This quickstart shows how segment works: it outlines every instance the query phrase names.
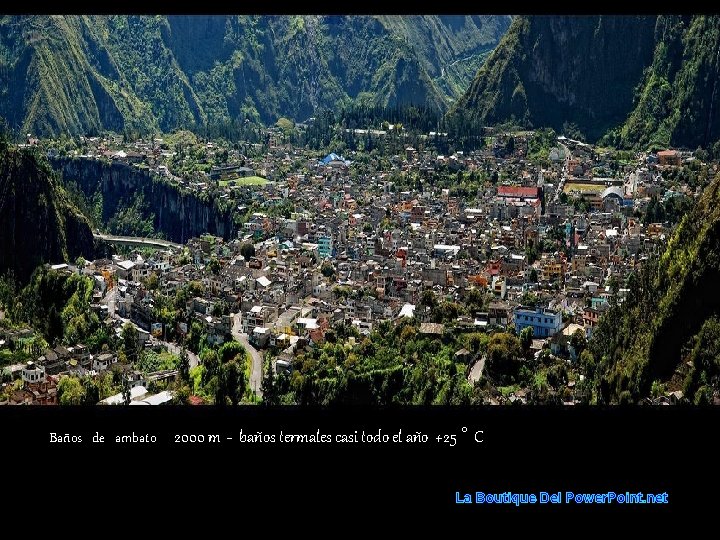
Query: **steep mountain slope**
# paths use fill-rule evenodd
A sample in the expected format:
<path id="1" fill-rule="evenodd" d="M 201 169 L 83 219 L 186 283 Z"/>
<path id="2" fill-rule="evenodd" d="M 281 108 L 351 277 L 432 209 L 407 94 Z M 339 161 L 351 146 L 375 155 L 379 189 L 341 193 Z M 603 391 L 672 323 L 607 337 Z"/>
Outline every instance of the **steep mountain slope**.
<path id="1" fill-rule="evenodd" d="M 607 134 L 606 142 L 627 146 L 712 146 L 720 137 L 720 94 L 717 89 L 720 78 L 720 16 L 661 16 L 657 17 L 611 16 L 555 17 L 557 16 L 516 17 L 504 38 L 477 75 L 466 95 L 458 101 L 450 117 L 479 125 L 487 125 L 511 121 L 528 126 L 550 126 L 562 131 L 564 123 L 574 123 L 588 139 L 596 140 Z"/>
<path id="2" fill-rule="evenodd" d="M 665 146 L 685 146 L 694 149 L 699 146 L 708 147 L 720 139 L 720 23 L 720 15 L 691 17 L 669 16 L 658 17 L 655 35 L 656 43 L 653 60 L 642 81 L 637 104 L 621 131 L 621 141 L 626 145 L 635 144 Z"/>
<path id="3" fill-rule="evenodd" d="M 541 127 L 548 126 L 561 130 L 565 122 L 575 123 L 586 136 L 594 140 L 625 119 L 632 106 L 633 92 L 646 66 L 652 58 L 654 17 L 606 16 L 533 16 L 515 18 L 508 32 L 480 70 L 466 94 L 457 102 L 454 113 L 466 117 L 480 125 L 489 125 L 511 120 L 524 125 Z"/>
<path id="4" fill-rule="evenodd" d="M 94 241 L 88 221 L 69 201 L 65 192 L 59 185 L 48 163 L 40 160 L 30 151 L 22 151 L 10 147 L 5 143 L 0 142 L 0 274 L 10 269 L 21 282 L 28 278 L 37 265 L 46 262 L 58 262 L 72 260 L 80 255 L 92 258 Z"/>
<path id="5" fill-rule="evenodd" d="M 94 30 L 84 17 L 35 16 L 25 17 L 5 17 L 0 18 L 0 113 L 12 127 L 39 133 L 77 132 L 82 131 L 92 132 L 104 127 L 121 130 L 125 123 L 132 124 L 140 123 L 149 113 L 136 98 L 125 90 L 126 82 L 113 56 L 107 54 L 103 34 Z"/>
<path id="6" fill-rule="evenodd" d="M 450 100 L 463 92 L 476 68 L 508 28 L 510 18 L 502 16 L 382 16 L 115 16 L 0 16 L 0 113 L 13 128 L 41 134 L 82 133 L 110 129 L 118 131 L 198 127 L 248 119 L 274 122 L 280 115 L 303 120 L 322 107 L 334 108 L 353 101 L 383 105 L 410 103 L 444 110 Z"/>
<path id="7" fill-rule="evenodd" d="M 455 15 L 435 16 L 384 16 L 378 17 L 385 27 L 401 36 L 417 54 L 423 69 L 446 95 L 455 99 L 460 98 L 467 89 L 481 65 L 506 31 L 510 23 L 510 17 L 486 16 L 459 16 Z"/>
<path id="8" fill-rule="evenodd" d="M 630 292 L 625 302 L 611 308 L 593 333 L 591 347 L 598 365 L 601 393 L 605 401 L 635 401 L 650 394 L 653 381 L 666 383 L 676 378 L 675 385 L 681 385 L 687 397 L 694 400 L 707 397 L 706 392 L 712 386 L 720 390 L 720 242 L 720 174 L 704 191 L 695 208 L 685 216 L 669 241 L 665 250 L 658 261 L 650 259 L 638 275 L 633 275 L 629 284 Z M 708 335 L 716 336 L 708 343 Z"/>

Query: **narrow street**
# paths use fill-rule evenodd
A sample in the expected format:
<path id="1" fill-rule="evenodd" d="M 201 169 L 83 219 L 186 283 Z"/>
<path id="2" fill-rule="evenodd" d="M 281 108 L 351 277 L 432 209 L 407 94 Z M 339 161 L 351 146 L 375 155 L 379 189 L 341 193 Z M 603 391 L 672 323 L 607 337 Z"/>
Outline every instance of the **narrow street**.
<path id="1" fill-rule="evenodd" d="M 486 355 L 483 355 L 472 367 L 469 374 L 468 379 L 469 383 L 474 385 L 476 383 L 481 379 L 483 373 L 486 360 Z"/>
<path id="2" fill-rule="evenodd" d="M 562 149 L 564 153 L 564 160 L 561 178 L 560 179 L 557 190 L 554 197 L 554 202 L 558 203 L 560 193 L 564 191 L 565 184 L 567 180 L 569 173 L 569 163 L 572 157 L 572 153 L 568 147 L 564 144 L 558 141 L 558 144 Z"/>
<path id="3" fill-rule="evenodd" d="M 111 318 L 121 320 L 123 323 L 132 322 L 127 319 L 124 319 L 116 314 L 117 289 L 115 287 L 105 295 L 101 301 L 102 304 L 106 304 L 108 307 L 108 314 Z M 159 343 L 165 347 L 170 353 L 180 355 L 182 351 L 182 347 L 176 344 L 151 337 L 151 341 Z M 186 349 L 188 355 L 190 370 L 200 364 L 199 357 L 194 353 L 188 349 Z"/>
<path id="4" fill-rule="evenodd" d="M 262 381 L 262 362 L 263 364 L 262 354 L 258 351 L 248 342 L 248 335 L 241 332 L 241 328 L 240 314 L 233 314 L 233 319 L 232 334 L 234 338 L 240 342 L 250 355 L 252 363 L 250 373 L 250 388 L 254 390 L 258 396 L 262 397 L 261 383 Z"/>
<path id="5" fill-rule="evenodd" d="M 182 347 L 174 343 L 163 341 L 152 337 L 153 341 L 154 341 L 159 343 L 166 347 L 169 352 L 175 354 L 179 356 L 182 351 Z M 186 348 L 186 352 L 188 356 L 190 369 L 196 367 L 199 363 L 199 357 L 194 353 Z"/>

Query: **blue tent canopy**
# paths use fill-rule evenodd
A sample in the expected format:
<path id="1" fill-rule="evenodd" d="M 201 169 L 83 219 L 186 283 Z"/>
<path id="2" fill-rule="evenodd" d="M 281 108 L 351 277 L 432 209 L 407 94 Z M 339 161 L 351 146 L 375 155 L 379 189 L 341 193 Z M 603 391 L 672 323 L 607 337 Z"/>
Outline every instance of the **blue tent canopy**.
<path id="1" fill-rule="evenodd" d="M 346 161 L 343 157 L 338 155 L 334 153 L 331 153 L 321 160 L 322 165 L 326 165 L 332 161 L 341 161 L 345 162 Z"/>

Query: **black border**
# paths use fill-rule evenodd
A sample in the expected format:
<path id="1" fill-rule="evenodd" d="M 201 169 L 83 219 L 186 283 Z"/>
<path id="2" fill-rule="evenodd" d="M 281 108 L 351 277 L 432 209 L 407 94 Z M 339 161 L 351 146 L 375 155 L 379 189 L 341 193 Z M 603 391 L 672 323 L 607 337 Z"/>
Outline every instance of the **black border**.
<path id="1" fill-rule="evenodd" d="M 555 520 L 560 514 L 575 518 L 597 513 L 615 517 L 659 518 L 699 512 L 715 503 L 720 475 L 715 464 L 715 428 L 720 422 L 720 408 L 672 407 L 442 407 L 352 408 L 168 406 L 152 407 L 97 406 L 93 407 L 0 407 L 1 446 L 24 461 L 34 455 L 57 470 L 93 477 L 118 474 L 118 470 L 139 468 L 138 476 L 159 485 L 171 485 L 196 474 L 196 488 L 204 492 L 211 486 L 244 485 L 233 497 L 255 506 L 259 501 L 292 500 L 292 508 L 310 511 L 317 507 L 405 515 L 409 512 L 460 519 L 512 515 Z M 668 493 L 668 505 L 504 505 L 456 504 L 456 492 L 474 494 L 479 491 L 487 493 L 624 492 Z M 334 435 L 368 432 L 394 435 L 402 428 L 403 439 L 419 431 L 428 436 L 428 442 L 339 443 Z M 279 443 L 278 433 L 330 435 L 331 443 Z M 199 444 L 175 442 L 176 434 L 220 434 L 220 442 Z M 241 428 L 244 434 L 275 434 L 275 443 L 249 443 L 238 440 Z M 157 442 L 116 443 L 116 435 L 157 436 Z M 82 443 L 51 442 L 49 433 L 81 435 Z M 28 481 L 25 468 L 6 469 L 6 474 Z M 456 445 L 434 439 L 436 435 L 456 435 Z M 96 431 L 106 438 L 102 444 L 91 442 Z M 473 442 L 474 432 L 481 431 L 482 443 Z"/>
<path id="2" fill-rule="evenodd" d="M 720 423 L 720 408 L 679 407 L 551 408 L 543 407 L 338 409 L 241 407 L 236 409 L 208 407 L 121 408 L 0 407 L 0 443 L 6 451 L 3 479 L 8 486 L 36 485 L 39 477 L 29 472 L 30 464 L 38 464 L 51 492 L 57 494 L 56 477 L 72 477 L 75 482 L 95 485 L 100 478 L 102 489 L 89 489 L 87 495 L 115 497 L 114 508 L 132 489 L 160 489 L 193 504 L 206 498 L 221 497 L 225 488 L 232 489 L 234 503 L 251 511 L 259 506 L 304 512 L 317 523 L 335 511 L 343 515 L 390 515 L 405 521 L 412 516 L 419 524 L 466 518 L 481 530 L 485 519 L 501 516 L 510 532 L 516 528 L 515 516 L 557 520 L 557 534 L 573 534 L 564 519 L 594 515 L 656 519 L 690 513 L 701 516 L 716 503 L 720 474 L 715 463 L 715 429 Z M 385 445 L 247 445 L 236 441 L 202 445 L 172 443 L 174 433 L 218 433 L 236 436 L 239 430 L 269 433 L 285 430 L 301 433 L 344 433 L 365 429 L 394 433 L 399 429 L 430 434 L 453 433 L 460 439 L 454 448 L 442 443 Z M 669 492 L 668 506 L 556 506 L 456 505 L 455 492 L 508 492 L 567 491 L 621 491 Z M 164 4 L 131 1 L 120 4 L 77 2 L 60 6 L 63 13 L 165 13 L 190 14 L 257 13 L 258 4 L 198 4 L 195 12 Z M 265 3 L 261 10 L 267 14 L 407 14 L 406 7 L 389 3 L 322 4 L 305 2 L 301 4 Z M 665 9 L 657 5 L 652 12 L 628 3 L 578 4 L 556 2 L 532 5 L 528 12 L 586 14 L 598 9 L 610 13 L 657 14 Z M 89 439 L 96 430 L 106 435 L 152 433 L 158 436 L 158 444 L 92 444 Z M 474 10 L 486 14 L 527 12 L 526 6 L 501 4 L 465 5 L 442 5 L 442 14 L 456 14 Z M 49 432 L 83 434 L 83 444 L 50 444 Z M 5 13 L 48 13 L 44 5 L 13 4 L 4 8 Z M 460 440 L 462 426 L 485 431 L 483 444 Z M 682 3 L 683 13 L 707 11 L 706 5 Z M 584 530 L 593 530 L 604 521 L 595 521 Z"/>

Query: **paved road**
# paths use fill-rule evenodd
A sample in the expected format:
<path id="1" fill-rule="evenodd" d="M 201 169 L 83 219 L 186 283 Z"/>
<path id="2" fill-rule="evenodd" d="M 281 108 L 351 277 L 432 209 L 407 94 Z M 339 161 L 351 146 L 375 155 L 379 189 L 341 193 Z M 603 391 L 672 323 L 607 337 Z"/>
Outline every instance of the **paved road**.
<path id="1" fill-rule="evenodd" d="M 262 381 L 262 366 L 263 362 L 261 353 L 254 348 L 247 340 L 247 334 L 242 333 L 241 328 L 240 314 L 232 315 L 233 319 L 232 333 L 233 337 L 241 343 L 251 356 L 252 362 L 250 380 L 250 388 L 254 390 L 258 396 L 262 397 L 261 383 Z"/>
<path id="2" fill-rule="evenodd" d="M 105 296 L 101 299 L 100 303 L 108 306 L 108 314 L 111 319 L 115 317 L 116 308 L 117 290 L 117 286 L 114 286 L 111 290 L 106 293 Z"/>
<path id="3" fill-rule="evenodd" d="M 101 301 L 101 303 L 107 304 L 109 315 L 112 318 L 120 320 L 124 323 L 130 322 L 134 324 L 129 320 L 116 315 L 117 287 L 113 287 L 113 289 L 107 293 Z M 168 351 L 179 356 L 182 351 L 182 347 L 174 343 L 161 340 L 151 337 L 152 341 L 159 343 L 167 348 Z M 197 366 L 200 362 L 199 357 L 194 353 L 188 349 L 186 349 L 189 359 L 190 369 Z"/>
<path id="4" fill-rule="evenodd" d="M 94 233 L 94 237 L 111 243 L 121 244 L 133 246 L 144 246 L 162 248 L 169 248 L 182 249 L 183 245 L 160 239 L 133 237 L 119 236 Z"/>
<path id="5" fill-rule="evenodd" d="M 253 347 L 247 340 L 247 335 L 241 332 L 240 314 L 233 315 L 233 321 L 232 334 L 234 338 L 238 340 L 249 353 L 252 361 L 250 381 L 250 388 L 254 390 L 258 396 L 262 396 L 261 384 L 262 380 L 262 354 Z M 117 290 L 114 288 L 103 298 L 102 302 L 107 304 L 111 317 L 119 319 L 125 322 L 131 322 L 121 318 L 115 314 Z M 167 348 L 170 353 L 180 355 L 182 348 L 177 344 L 156 339 L 157 338 L 150 338 Z M 190 363 L 190 368 L 197 366 L 200 362 L 199 357 L 191 351 L 186 349 Z"/>
<path id="6" fill-rule="evenodd" d="M 479 381 L 482 376 L 486 359 L 486 355 L 483 355 L 480 360 L 477 361 L 472 367 L 469 374 L 468 379 L 471 384 L 474 384 Z"/>
<path id="7" fill-rule="evenodd" d="M 168 349 L 168 351 L 179 356 L 182 351 L 182 347 L 174 343 L 164 341 L 153 338 L 153 340 L 160 343 Z M 187 351 L 189 361 L 190 369 L 194 368 L 198 365 L 200 361 L 198 356 L 190 350 L 186 348 L 186 353 Z"/>
<path id="8" fill-rule="evenodd" d="M 569 168 L 569 162 L 572 157 L 572 153 L 568 147 L 564 144 L 558 141 L 558 145 L 562 147 L 565 155 L 562 174 L 555 194 L 554 201 L 558 203 L 560 193 L 564 190 L 564 186 L 568 178 Z"/>

